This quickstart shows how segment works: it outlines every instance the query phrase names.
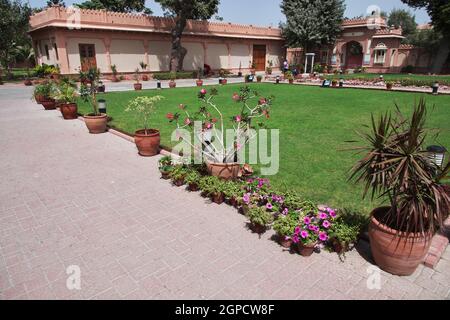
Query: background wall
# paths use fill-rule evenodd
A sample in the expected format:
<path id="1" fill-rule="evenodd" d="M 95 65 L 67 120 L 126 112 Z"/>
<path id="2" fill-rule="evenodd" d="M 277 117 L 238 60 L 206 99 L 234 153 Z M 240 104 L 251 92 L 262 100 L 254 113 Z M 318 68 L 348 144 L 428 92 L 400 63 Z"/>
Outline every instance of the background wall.
<path id="1" fill-rule="evenodd" d="M 145 52 L 144 45 L 143 41 L 139 40 L 131 40 L 113 39 L 111 42 L 110 52 L 111 58 L 111 63 L 117 66 L 117 70 L 120 72 L 134 72 L 138 68 L 140 62 L 144 61 L 144 56 Z"/>
<path id="2" fill-rule="evenodd" d="M 70 73 L 78 73 L 81 67 L 81 64 L 79 48 L 79 44 L 94 44 L 95 46 L 97 66 L 101 72 L 109 72 L 109 67 L 107 62 L 105 45 L 102 39 L 88 38 L 67 38 L 66 42 L 67 46 L 67 51 L 69 66 Z"/>
<path id="3" fill-rule="evenodd" d="M 184 44 L 183 42 L 183 47 L 187 49 L 187 53 L 184 60 L 183 66 L 185 71 L 192 71 L 197 70 L 204 67 L 204 50 L 203 45 L 202 43 L 186 42 Z"/>

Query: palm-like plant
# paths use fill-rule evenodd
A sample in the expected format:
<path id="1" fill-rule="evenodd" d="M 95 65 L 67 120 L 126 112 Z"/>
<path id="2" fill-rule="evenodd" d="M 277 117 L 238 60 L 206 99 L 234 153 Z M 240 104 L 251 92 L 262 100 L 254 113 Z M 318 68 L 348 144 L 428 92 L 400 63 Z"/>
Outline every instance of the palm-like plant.
<path id="1" fill-rule="evenodd" d="M 410 119 L 405 118 L 396 104 L 397 111 L 395 118 L 388 112 L 377 120 L 372 115 L 372 127 L 370 133 L 359 133 L 360 137 L 367 142 L 365 146 L 353 149 L 367 154 L 352 168 L 350 179 L 364 183 L 364 198 L 370 191 L 373 199 L 377 196 L 389 198 L 391 208 L 380 221 L 391 228 L 408 237 L 417 234 L 433 234 L 443 223 L 448 214 L 444 209 L 450 203 L 450 199 L 442 186 L 438 184 L 434 176 L 437 167 L 430 160 L 427 153 L 423 147 L 427 132 L 425 125 L 427 110 L 425 101 L 421 99 L 418 104 L 414 106 L 414 111 Z"/>

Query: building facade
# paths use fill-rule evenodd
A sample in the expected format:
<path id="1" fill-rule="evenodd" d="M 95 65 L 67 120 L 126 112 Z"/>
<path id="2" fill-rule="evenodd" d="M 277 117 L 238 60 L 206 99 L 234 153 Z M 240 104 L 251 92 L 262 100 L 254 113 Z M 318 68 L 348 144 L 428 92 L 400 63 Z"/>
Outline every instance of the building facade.
<path id="1" fill-rule="evenodd" d="M 169 71 L 171 44 L 171 30 L 175 20 L 171 18 L 155 17 L 136 14 L 117 13 L 100 10 L 85 10 L 54 6 L 30 17 L 30 32 L 38 64 L 58 65 L 62 74 L 75 74 L 91 66 L 96 66 L 104 73 L 111 73 L 111 66 L 115 65 L 119 73 L 130 73 L 136 71 L 141 61 L 148 65 L 147 73 Z M 190 20 L 183 34 L 182 45 L 188 50 L 184 62 L 183 69 L 187 71 L 203 69 L 205 64 L 215 70 L 226 69 L 232 72 L 247 72 L 253 63 L 257 71 L 264 71 L 271 61 L 274 71 L 278 69 L 287 55 L 280 29 L 274 28 Z"/>
<path id="2" fill-rule="evenodd" d="M 333 46 L 326 46 L 314 51 L 314 64 L 318 63 L 332 70 L 353 71 L 364 68 L 368 73 L 398 73 L 408 66 L 413 66 L 413 71 L 426 73 L 431 62 L 431 57 L 425 50 L 408 45 L 402 44 L 403 37 L 401 29 L 395 29 L 388 26 L 384 18 L 372 18 L 358 18 L 345 20 L 341 27 L 342 31 L 340 35 Z M 297 65 L 304 66 L 306 60 L 306 56 L 302 49 L 288 49 L 288 60 L 291 65 Z M 311 58 L 308 59 L 309 67 L 313 63 Z"/>

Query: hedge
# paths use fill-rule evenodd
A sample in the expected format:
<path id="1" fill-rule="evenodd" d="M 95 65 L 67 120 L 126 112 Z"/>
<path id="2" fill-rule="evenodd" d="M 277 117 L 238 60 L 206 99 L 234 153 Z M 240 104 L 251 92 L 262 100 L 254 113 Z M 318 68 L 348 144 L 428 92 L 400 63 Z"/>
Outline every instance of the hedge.
<path id="1" fill-rule="evenodd" d="M 174 74 L 175 73 L 167 72 L 163 72 L 161 73 L 157 73 L 153 75 L 153 78 L 157 80 L 170 80 L 173 78 Z M 177 72 L 175 78 L 178 79 L 191 79 L 195 78 L 193 72 Z"/>

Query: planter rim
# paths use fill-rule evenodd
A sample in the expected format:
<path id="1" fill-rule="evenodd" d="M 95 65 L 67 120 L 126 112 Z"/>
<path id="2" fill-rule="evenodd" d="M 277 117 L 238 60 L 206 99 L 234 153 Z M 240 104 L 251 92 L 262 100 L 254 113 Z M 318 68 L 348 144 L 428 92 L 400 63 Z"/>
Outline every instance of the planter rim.
<path id="1" fill-rule="evenodd" d="M 212 165 L 222 167 L 226 167 L 239 166 L 241 165 L 237 162 L 228 163 L 224 163 L 214 162 L 206 161 L 207 166 L 208 165 Z"/>
<path id="2" fill-rule="evenodd" d="M 156 129 L 148 129 L 149 134 L 145 134 L 146 130 L 144 129 L 140 129 L 135 132 L 135 136 L 142 137 L 151 137 L 160 135 L 160 131 Z"/>
<path id="3" fill-rule="evenodd" d="M 86 119 L 96 119 L 107 118 L 107 114 L 101 113 L 101 115 L 91 115 L 87 114 L 83 116 Z"/>
<path id="4" fill-rule="evenodd" d="M 432 238 L 432 236 L 431 232 L 421 233 L 417 233 L 411 234 L 407 236 L 405 232 L 400 232 L 397 230 L 393 229 L 382 223 L 375 217 L 375 214 L 383 210 L 388 211 L 391 207 L 386 206 L 384 207 L 378 207 L 373 210 L 370 215 L 370 221 L 376 226 L 383 231 L 394 236 L 406 238 L 410 239 L 417 238 Z"/>

